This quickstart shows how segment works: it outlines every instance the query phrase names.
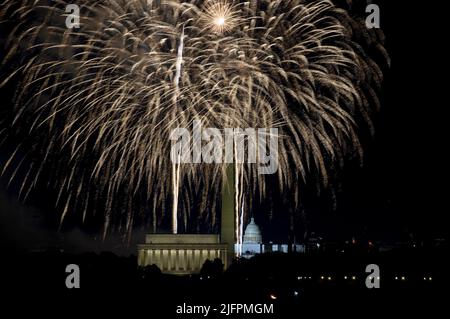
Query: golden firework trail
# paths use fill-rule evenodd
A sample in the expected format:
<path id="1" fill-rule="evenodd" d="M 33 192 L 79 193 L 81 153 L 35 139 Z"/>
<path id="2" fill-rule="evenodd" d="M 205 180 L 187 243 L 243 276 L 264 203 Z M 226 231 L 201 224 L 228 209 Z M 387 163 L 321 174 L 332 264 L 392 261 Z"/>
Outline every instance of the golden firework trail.
<path id="1" fill-rule="evenodd" d="M 128 236 L 136 220 L 145 220 L 156 230 L 171 215 L 174 224 L 178 223 L 178 210 L 185 229 L 200 220 L 215 226 L 216 199 L 227 164 L 173 165 L 170 161 L 170 132 L 177 127 L 190 128 L 195 120 L 201 121 L 203 127 L 223 128 L 278 128 L 280 133 L 278 188 L 294 195 L 296 204 L 300 201 L 301 187 L 312 180 L 319 180 L 322 187 L 326 186 L 333 171 L 348 155 L 361 154 L 359 125 L 371 127 L 371 114 L 378 106 L 377 93 L 382 81 L 381 69 L 371 56 L 381 56 L 388 60 L 380 31 L 364 29 L 363 20 L 350 17 L 347 11 L 326 0 L 266 0 L 234 1 L 216 0 L 200 1 L 130 0 L 76 1 L 80 8 L 80 29 L 65 27 L 67 1 L 21 0 L 5 0 L 0 6 L 0 24 L 12 30 L 4 41 L 0 82 L 3 89 L 15 82 L 14 106 L 2 112 L 2 137 L 23 140 L 1 170 L 13 178 L 24 156 L 32 162 L 22 182 L 23 198 L 44 178 L 59 193 L 57 205 L 61 210 L 61 225 L 68 214 L 79 214 L 83 220 L 91 218 L 95 211 L 104 211 L 104 236 L 113 225 Z M 256 164 L 239 166 L 239 195 L 267 192 L 265 176 L 258 173 Z M 167 201 L 173 200 L 172 214 L 168 214 Z M 50 166 L 55 174 L 49 177 L 43 174 Z M 200 199 L 198 206 L 192 207 L 192 198 Z M 251 202 L 246 201 L 245 209 L 250 210 Z M 18 150 L 27 145 L 27 153 Z"/>

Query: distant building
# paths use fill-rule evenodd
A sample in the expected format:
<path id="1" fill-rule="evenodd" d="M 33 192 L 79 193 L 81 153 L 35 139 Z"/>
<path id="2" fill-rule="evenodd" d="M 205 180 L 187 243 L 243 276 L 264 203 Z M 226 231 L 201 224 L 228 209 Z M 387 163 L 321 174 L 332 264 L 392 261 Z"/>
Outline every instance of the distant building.
<path id="1" fill-rule="evenodd" d="M 221 259 L 227 268 L 227 244 L 220 244 L 220 235 L 214 235 L 180 234 L 175 235 L 169 234 L 147 234 L 145 244 L 138 245 L 138 266 L 156 265 L 163 273 L 174 274 L 183 274 L 198 273 L 206 260 Z"/>
<path id="2" fill-rule="evenodd" d="M 176 274 L 182 275 L 186 274 L 199 273 L 206 260 L 212 260 L 219 258 L 224 264 L 225 269 L 229 266 L 233 257 L 233 250 L 235 230 L 234 219 L 235 195 L 234 186 L 234 174 L 233 167 L 229 166 L 228 179 L 225 179 L 222 189 L 221 234 L 212 235 L 192 234 L 150 234 L 146 235 L 145 244 L 138 245 L 138 265 L 142 267 L 155 264 L 163 273 Z"/>
<path id="3" fill-rule="evenodd" d="M 280 252 L 287 253 L 289 250 L 289 244 L 275 244 L 271 243 L 267 244 L 263 244 L 261 232 L 259 226 L 255 222 L 253 217 L 250 222 L 247 226 L 244 233 L 243 240 L 242 244 L 235 244 L 235 254 L 242 257 L 246 258 L 250 258 L 258 254 L 272 252 Z M 292 251 L 301 252 L 305 250 L 303 245 L 293 244 L 292 247 Z"/>

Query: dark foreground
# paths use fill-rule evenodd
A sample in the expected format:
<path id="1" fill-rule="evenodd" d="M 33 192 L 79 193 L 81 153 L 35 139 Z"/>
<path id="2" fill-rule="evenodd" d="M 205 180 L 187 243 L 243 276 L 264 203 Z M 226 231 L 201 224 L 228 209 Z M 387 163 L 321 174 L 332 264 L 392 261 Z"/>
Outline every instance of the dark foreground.
<path id="1" fill-rule="evenodd" d="M 320 313 L 360 314 L 364 318 L 369 313 L 389 313 L 393 311 L 407 313 L 419 308 L 427 310 L 432 319 L 438 308 L 445 308 L 448 297 L 445 285 L 448 268 L 445 253 L 447 246 L 424 249 L 398 249 L 387 252 L 332 254 L 323 253 L 299 254 L 271 254 L 258 256 L 250 260 L 238 260 L 224 273 L 218 262 L 205 264 L 201 274 L 189 276 L 174 276 L 162 275 L 156 267 L 137 268 L 135 257 L 119 257 L 110 253 L 67 254 L 57 250 L 31 253 L 8 253 L 2 260 L 2 285 L 3 305 L 8 305 L 8 299 L 19 301 L 22 306 L 15 309 L 35 312 L 48 311 L 56 306 L 61 306 L 69 312 L 78 311 L 93 315 L 94 308 L 104 314 L 124 312 L 128 318 L 137 313 L 142 318 L 301 318 L 303 314 L 312 312 L 320 317 Z M 67 264 L 77 264 L 80 268 L 80 289 L 66 289 Z M 365 271 L 368 264 L 377 264 L 380 269 L 380 289 L 369 289 L 365 286 L 368 275 Z M 204 313 L 191 314 L 189 306 L 210 306 L 210 311 L 206 317 Z"/>

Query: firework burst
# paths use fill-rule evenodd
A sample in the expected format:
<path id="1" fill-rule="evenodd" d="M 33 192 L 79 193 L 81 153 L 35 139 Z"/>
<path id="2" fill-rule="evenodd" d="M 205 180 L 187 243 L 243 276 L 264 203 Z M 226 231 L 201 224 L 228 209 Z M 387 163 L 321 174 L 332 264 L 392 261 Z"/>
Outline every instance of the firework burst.
<path id="1" fill-rule="evenodd" d="M 205 127 L 278 128 L 280 133 L 278 183 L 280 189 L 290 190 L 297 203 L 300 198 L 300 189 L 312 174 L 319 176 L 322 186 L 327 184 L 330 171 L 349 154 L 361 153 L 356 119 L 361 117 L 370 128 L 370 115 L 378 103 L 376 95 L 382 79 L 380 68 L 366 53 L 365 48 L 386 57 L 379 32 L 364 30 L 360 21 L 350 18 L 346 11 L 325 0 L 177 1 L 138 0 L 80 1 L 81 21 L 79 30 L 65 28 L 65 1 L 6 0 L 1 6 L 0 17 L 2 25 L 11 27 L 12 31 L 4 42 L 1 86 L 17 81 L 13 108 L 4 111 L 2 122 L 4 136 L 23 140 L 16 150 L 27 144 L 27 156 L 32 159 L 22 184 L 24 196 L 42 179 L 45 168 L 50 166 L 55 176 L 45 176 L 51 186 L 59 192 L 57 205 L 61 208 L 61 223 L 68 214 L 79 214 L 84 222 L 96 210 L 104 211 L 104 236 L 112 224 L 128 236 L 136 219 L 145 220 L 156 229 L 166 218 L 167 200 L 175 196 L 180 204 L 175 210 L 186 230 L 192 224 L 216 225 L 215 207 L 226 165 L 180 165 L 173 167 L 170 161 L 170 132 L 176 127 L 190 127 L 197 119 Z M 256 165 L 236 164 L 240 190 L 247 194 L 266 193 L 265 177 L 258 174 Z M 2 172 L 17 171 L 12 165 L 23 151 L 14 151 Z M 249 194 L 244 207 L 252 206 Z M 199 205 L 192 207 L 195 198 Z"/>
<path id="2" fill-rule="evenodd" d="M 217 34 L 224 34 L 230 32 L 245 21 L 239 16 L 239 5 L 233 1 L 219 0 L 214 1 L 206 1 L 201 8 L 200 18 L 199 21 L 204 24 L 204 28 L 207 30 L 211 30 Z"/>

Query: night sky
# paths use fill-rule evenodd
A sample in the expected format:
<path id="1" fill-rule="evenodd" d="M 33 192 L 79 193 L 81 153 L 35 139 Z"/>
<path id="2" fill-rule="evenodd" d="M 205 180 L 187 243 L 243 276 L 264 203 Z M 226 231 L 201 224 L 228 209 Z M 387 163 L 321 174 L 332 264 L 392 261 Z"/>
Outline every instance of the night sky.
<path id="1" fill-rule="evenodd" d="M 422 6 L 412 5 L 412 1 L 386 1 L 376 1 L 381 6 L 382 26 L 386 36 L 387 48 L 392 60 L 390 71 L 385 72 L 386 78 L 381 99 L 382 110 L 375 118 L 376 133 L 373 139 L 364 138 L 365 153 L 364 166 L 349 162 L 340 174 L 340 184 L 336 193 L 337 205 L 334 210 L 329 192 L 324 192 L 318 197 L 312 191 L 305 196 L 304 208 L 309 217 L 309 230 L 327 239 L 349 239 L 353 236 L 363 236 L 379 240 L 408 240 L 412 234 L 417 239 L 443 238 L 447 232 L 445 220 L 446 212 L 447 167 L 448 163 L 445 153 L 448 143 L 444 137 L 445 121 L 447 73 L 448 52 L 445 46 L 445 38 L 442 34 L 445 19 L 437 16 L 445 13 L 434 0 L 434 5 L 422 2 Z M 6 248 L 25 249 L 33 247 L 58 246 L 79 250 L 112 250 L 120 252 L 134 252 L 135 246 L 123 247 L 118 238 L 113 237 L 102 243 L 95 232 L 95 228 L 81 230 L 77 223 L 67 225 L 64 232 L 57 234 L 57 213 L 52 207 L 55 194 L 43 187 L 34 192 L 27 203 L 21 203 L 17 198 L 18 186 L 13 183 L 7 191 L 8 178 L 0 178 L 0 240 Z M 268 240 L 282 239 L 286 226 L 283 221 L 276 221 L 269 229 L 269 222 L 262 217 L 263 213 L 254 212 Z M 14 145 L 4 145 L 0 150 L 0 169 L 5 162 L 6 154 Z M 141 241 L 144 231 L 140 230 L 134 234 L 132 243 Z M 8 92 L 1 91 L 2 103 L 7 103 Z"/>

